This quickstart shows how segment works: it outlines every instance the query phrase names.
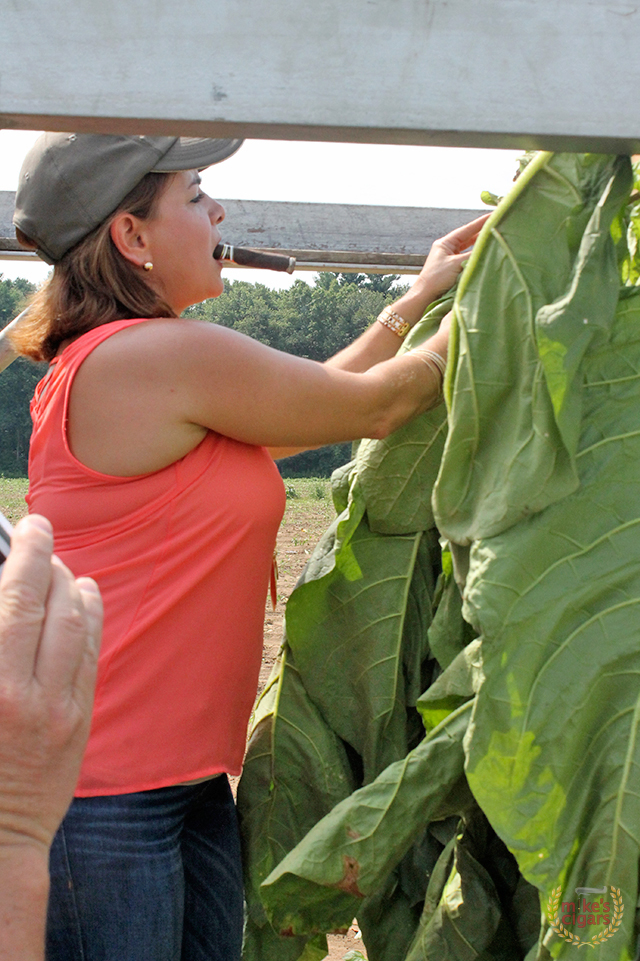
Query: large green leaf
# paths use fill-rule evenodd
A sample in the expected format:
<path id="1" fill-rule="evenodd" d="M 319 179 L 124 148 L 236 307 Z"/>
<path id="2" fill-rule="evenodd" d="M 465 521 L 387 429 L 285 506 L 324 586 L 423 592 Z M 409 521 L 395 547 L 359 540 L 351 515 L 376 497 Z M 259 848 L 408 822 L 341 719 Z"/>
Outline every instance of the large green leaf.
<path id="1" fill-rule="evenodd" d="M 627 158 L 540 154 L 530 165 L 484 227 L 457 290 L 446 392 L 450 409 L 449 431 L 439 479 L 434 491 L 434 508 L 439 531 L 460 545 L 501 532 L 519 520 L 563 498 L 577 488 L 578 478 L 574 460 L 582 406 L 580 359 L 596 332 L 607 325 L 615 310 L 619 280 L 609 228 L 632 183 Z"/>
<path id="2" fill-rule="evenodd" d="M 248 839 L 250 961 L 275 961 L 283 929 L 293 936 L 279 956 L 287 961 L 313 961 L 319 933 L 347 923 L 357 912 L 372 961 L 549 961 L 573 949 L 544 925 L 538 942 L 540 906 L 559 885 L 570 900 L 576 887 L 611 885 L 622 889 L 626 912 L 619 930 L 595 949 L 599 960 L 624 961 L 632 956 L 640 849 L 640 781 L 636 732 L 640 715 L 640 538 L 640 418 L 640 291 L 619 295 L 615 270 L 633 261 L 620 208 L 631 179 L 625 157 L 537 156 L 488 224 L 459 286 L 447 386 L 451 423 L 435 501 L 436 515 L 450 541 L 437 589 L 438 552 L 427 501 L 435 446 L 426 420 L 386 444 L 362 442 L 353 462 L 335 480 L 336 503 L 343 512 L 318 546 L 288 606 L 285 658 L 276 696 L 268 692 L 249 757 L 245 817 Z M 300 738 L 343 765 L 348 788 L 337 802 L 314 777 L 302 786 L 302 770 L 313 752 Z M 418 745 L 416 699 L 430 733 Z M 465 758 L 472 799 L 461 769 Z M 289 812 L 308 805 L 298 821 Z"/>
<path id="3" fill-rule="evenodd" d="M 468 961 L 519 961 L 536 941 L 539 929 L 539 892 L 520 878 L 514 859 L 498 839 L 468 792 L 463 772 L 462 741 L 473 705 L 469 704 L 455 712 L 402 761 L 392 765 L 374 781 L 337 805 L 272 872 L 261 888 L 267 911 L 277 926 L 308 934 L 325 929 L 338 918 L 358 914 L 371 961 L 430 961 L 435 958 Z M 420 834 L 423 841 L 412 848 L 410 861 L 407 853 Z M 448 844 L 438 844 L 432 831 Z M 429 831 L 424 828 L 434 818 L 436 822 Z M 356 899 L 366 896 L 360 907 Z"/>
<path id="4" fill-rule="evenodd" d="M 482 663 L 482 640 L 476 639 L 468 644 L 454 659 L 446 669 L 418 699 L 416 705 L 422 716 L 426 730 L 431 731 L 451 713 L 464 703 L 472 699 L 479 689 L 484 678 Z"/>
<path id="5" fill-rule="evenodd" d="M 464 758 L 461 747 L 472 705 L 464 705 L 403 759 L 389 766 L 376 779 L 341 802 L 303 838 L 300 844 L 283 859 L 262 885 L 262 897 L 272 921 L 280 928 L 290 928 L 296 935 L 325 930 L 336 915 L 345 917 L 357 910 L 357 899 L 376 892 L 432 818 L 442 818 L 462 810 L 471 802 L 463 773 Z"/>
<path id="6" fill-rule="evenodd" d="M 473 629 L 462 616 L 462 599 L 457 581 L 454 576 L 452 551 L 448 549 L 442 551 L 442 571 L 436 589 L 434 599 L 435 613 L 428 632 L 428 639 L 430 650 L 442 669 L 446 669 L 476 635 Z"/>
<path id="7" fill-rule="evenodd" d="M 482 673 L 466 743 L 468 781 L 479 804 L 517 859 L 523 875 L 540 890 L 545 909 L 551 892 L 561 887 L 564 900 L 574 900 L 576 887 L 620 887 L 626 909 L 619 930 L 592 950 L 601 961 L 621 961 L 635 955 L 634 925 L 640 854 L 640 751 L 637 735 L 640 716 L 640 417 L 640 290 L 616 288 L 614 247 L 608 232 L 631 182 L 627 158 L 568 158 L 543 156 L 528 169 L 529 176 L 493 232 L 490 227 L 460 297 L 460 356 L 453 383 L 452 424 L 438 483 L 438 515 L 447 532 L 470 547 L 464 614 L 482 637 Z M 531 958 L 563 957 L 574 949 L 549 928 Z M 545 219 L 546 202 L 557 197 L 556 184 L 579 199 L 563 218 Z M 508 261 L 511 269 L 501 274 L 517 308 L 496 299 L 494 270 Z M 515 329 L 508 336 L 501 326 L 490 351 L 486 346 L 501 302 Z M 515 426 L 507 425 L 496 404 L 498 370 L 505 370 L 500 395 L 503 410 L 516 418 Z M 533 268 L 546 271 L 538 284 Z M 466 402 L 474 395 L 475 416 Z M 576 226 L 588 214 L 581 235 Z"/>
<path id="8" fill-rule="evenodd" d="M 286 632 L 308 695 L 335 732 L 362 758 L 364 782 L 372 780 L 389 764 L 405 755 L 413 738 L 406 706 L 414 704 L 423 687 L 422 666 L 428 654 L 427 631 L 431 618 L 439 551 L 435 534 L 384 536 L 371 532 L 364 517 L 345 542 L 338 540 L 344 521 L 323 538 L 286 606 Z M 361 494 L 355 485 L 350 510 L 360 516 L 358 505 Z M 348 548 L 348 563 L 341 558 Z"/>
<path id="9" fill-rule="evenodd" d="M 406 955 L 406 961 L 515 961 L 524 957 L 537 941 L 540 924 L 540 913 L 538 891 L 521 879 L 514 860 L 489 826 L 480 809 L 476 807 L 460 822 L 459 830 L 446 846 L 431 876 L 425 900 L 423 913 L 414 939 Z"/>
<path id="10" fill-rule="evenodd" d="M 282 938 L 268 923 L 259 894 L 260 884 L 281 859 L 313 825 L 353 790 L 355 784 L 344 746 L 327 725 L 306 695 L 290 651 L 285 645 L 272 677 L 257 706 L 247 756 L 238 790 L 238 810 L 242 830 L 245 883 L 248 917 L 244 951 L 245 961 L 318 961 L 305 938 Z"/>
<path id="11" fill-rule="evenodd" d="M 591 353 L 585 364 L 585 418 L 578 458 L 581 486 L 573 495 L 495 538 L 479 541 L 473 548 L 467 595 L 471 615 L 483 634 L 484 683 L 477 700 L 473 737 L 469 742 L 469 778 L 479 802 L 517 857 L 523 873 L 547 895 L 559 884 L 572 895 L 575 887 L 613 885 L 622 889 L 625 904 L 635 905 L 640 851 L 640 745 L 637 738 L 640 715 L 640 489 L 637 476 L 640 459 L 640 292 L 622 302 L 610 337 Z M 621 931 L 598 948 L 600 958 L 619 959 L 633 928 L 633 910 L 626 912 Z"/>
<path id="12" fill-rule="evenodd" d="M 427 634 L 440 552 L 435 533 L 388 537 L 369 532 L 360 489 L 348 469 L 337 483 L 339 503 L 349 486 L 348 505 L 318 544 L 290 600 L 286 620 L 287 642 L 277 671 L 258 706 L 238 798 L 244 842 L 249 918 L 246 929 L 245 961 L 269 961 L 282 948 L 282 957 L 297 961 L 296 951 L 305 951 L 306 936 L 284 943 L 277 933 L 290 927 L 289 922 L 272 913 L 273 928 L 262 906 L 261 881 L 286 854 L 358 781 L 371 780 L 389 763 L 405 756 L 409 748 L 423 737 L 422 725 L 413 705 L 429 677 Z M 329 891 L 322 924 L 316 924 L 316 932 L 348 926 L 355 912 L 351 897 L 344 895 L 346 906 Z"/>
<path id="13" fill-rule="evenodd" d="M 492 943 L 498 931 L 502 915 L 499 898 L 489 873 L 460 840 L 454 847 L 455 863 L 438 903 L 438 907 L 428 921 L 422 924 L 408 954 L 408 961 L 436 957 L 445 959 L 454 958 L 458 961 L 476 961 Z M 515 945 L 510 944 L 508 948 L 515 949 Z M 517 956 L 514 950 L 511 956 Z"/>

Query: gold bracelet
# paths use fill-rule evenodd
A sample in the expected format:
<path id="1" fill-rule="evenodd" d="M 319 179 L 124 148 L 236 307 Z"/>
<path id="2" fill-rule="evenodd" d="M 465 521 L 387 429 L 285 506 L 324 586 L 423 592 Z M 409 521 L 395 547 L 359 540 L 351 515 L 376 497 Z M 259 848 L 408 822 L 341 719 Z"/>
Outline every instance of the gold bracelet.
<path id="1" fill-rule="evenodd" d="M 383 309 L 376 320 L 392 331 L 400 337 L 404 338 L 412 326 L 389 306 Z"/>

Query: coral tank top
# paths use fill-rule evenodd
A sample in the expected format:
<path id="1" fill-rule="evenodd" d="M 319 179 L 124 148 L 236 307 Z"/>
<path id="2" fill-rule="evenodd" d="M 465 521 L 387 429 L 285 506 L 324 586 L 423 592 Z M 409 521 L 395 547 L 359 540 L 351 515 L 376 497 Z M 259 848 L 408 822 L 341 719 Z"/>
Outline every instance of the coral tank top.
<path id="1" fill-rule="evenodd" d="M 71 452 L 66 431 L 70 392 L 75 373 L 91 351 L 109 337 L 143 319 L 107 323 L 75 340 L 56 358 L 36 390 L 32 405 L 33 430 L 29 464 L 28 510 L 45 515 L 53 523 L 56 553 L 76 575 L 95 578 L 104 597 L 105 621 L 91 731 L 76 793 L 78 797 L 125 793 L 152 789 L 241 769 L 248 721 L 255 697 L 262 652 L 263 619 L 275 540 L 285 503 L 284 485 L 268 451 L 211 432 L 186 456 L 160 471 L 133 477 L 107 476 L 83 466 Z"/>

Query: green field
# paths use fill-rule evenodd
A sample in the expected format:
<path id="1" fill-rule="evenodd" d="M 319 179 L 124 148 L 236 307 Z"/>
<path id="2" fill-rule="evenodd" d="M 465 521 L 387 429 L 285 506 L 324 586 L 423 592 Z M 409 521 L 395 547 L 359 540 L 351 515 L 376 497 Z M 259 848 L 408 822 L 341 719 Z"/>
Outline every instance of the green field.
<path id="1" fill-rule="evenodd" d="M 10 522 L 14 524 L 23 516 L 27 513 L 27 507 L 24 499 L 27 491 L 28 483 L 25 478 L 15 479 L 0 477 L 0 511 L 7 517 Z"/>

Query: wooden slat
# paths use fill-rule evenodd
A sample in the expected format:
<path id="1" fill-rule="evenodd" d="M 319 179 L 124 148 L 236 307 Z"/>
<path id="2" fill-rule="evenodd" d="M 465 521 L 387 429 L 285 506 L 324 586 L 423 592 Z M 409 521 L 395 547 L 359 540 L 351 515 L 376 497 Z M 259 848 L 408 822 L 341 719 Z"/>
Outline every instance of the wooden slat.
<path id="1" fill-rule="evenodd" d="M 317 0 L 180 0 L 73 0 L 0 0 L 0 123 L 10 127 L 420 144 L 640 151 L 640 112 L 638 108 L 640 6 L 633 0 Z"/>
<path id="2" fill-rule="evenodd" d="M 388 207 L 377 206 L 230 200 L 221 200 L 226 212 L 223 240 L 236 245 L 276 251 L 296 257 L 300 269 L 323 270 L 359 269 L 369 272 L 390 272 L 413 273 L 419 271 L 433 241 L 458 226 L 479 216 L 483 211 L 437 208 Z M 14 203 L 14 192 L 0 191 L 0 259 L 20 251 L 11 222 Z"/>

